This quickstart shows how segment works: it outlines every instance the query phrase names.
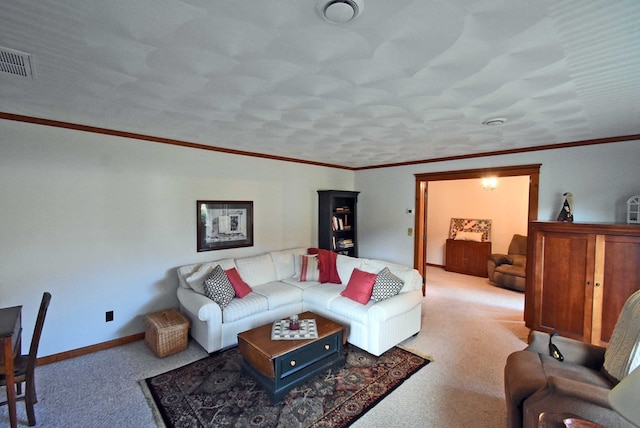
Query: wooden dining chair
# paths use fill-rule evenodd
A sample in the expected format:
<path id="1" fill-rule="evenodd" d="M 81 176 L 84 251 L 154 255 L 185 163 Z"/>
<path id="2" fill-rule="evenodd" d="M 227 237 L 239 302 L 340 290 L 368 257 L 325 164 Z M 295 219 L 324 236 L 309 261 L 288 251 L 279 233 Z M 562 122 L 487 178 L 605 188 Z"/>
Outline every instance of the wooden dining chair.
<path id="1" fill-rule="evenodd" d="M 14 374 L 18 401 L 24 401 L 26 409 L 29 426 L 34 426 L 36 422 L 34 410 L 34 405 L 37 401 L 35 382 L 35 368 L 37 364 L 37 352 L 47 310 L 52 296 L 49 292 L 45 292 L 42 298 L 34 330 L 28 355 L 20 355 L 15 358 L 14 365 Z M 6 379 L 2 369 L 0 366 L 0 386 L 6 386 Z M 22 383 L 25 383 L 25 392 L 22 396 Z M 0 403 L 1 406 L 7 404 L 7 401 Z"/>

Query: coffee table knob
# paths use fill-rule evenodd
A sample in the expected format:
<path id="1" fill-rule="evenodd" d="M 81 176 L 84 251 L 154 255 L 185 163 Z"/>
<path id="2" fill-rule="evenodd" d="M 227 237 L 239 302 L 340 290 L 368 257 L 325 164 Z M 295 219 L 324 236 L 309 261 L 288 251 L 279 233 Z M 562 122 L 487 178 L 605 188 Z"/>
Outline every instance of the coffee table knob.
<path id="1" fill-rule="evenodd" d="M 329 350 L 330 349 L 330 345 L 326 344 L 325 346 L 325 350 Z"/>
<path id="2" fill-rule="evenodd" d="M 294 360 L 293 359 L 290 363 L 290 364 L 292 367 L 296 365 L 296 361 Z"/>

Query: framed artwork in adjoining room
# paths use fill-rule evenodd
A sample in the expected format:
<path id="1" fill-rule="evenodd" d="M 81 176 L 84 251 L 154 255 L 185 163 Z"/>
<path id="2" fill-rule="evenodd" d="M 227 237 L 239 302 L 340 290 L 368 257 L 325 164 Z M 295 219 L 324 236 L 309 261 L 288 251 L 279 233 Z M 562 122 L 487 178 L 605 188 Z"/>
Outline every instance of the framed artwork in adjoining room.
<path id="1" fill-rule="evenodd" d="M 199 201 L 197 203 L 197 252 L 232 248 L 253 246 L 253 201 Z"/>

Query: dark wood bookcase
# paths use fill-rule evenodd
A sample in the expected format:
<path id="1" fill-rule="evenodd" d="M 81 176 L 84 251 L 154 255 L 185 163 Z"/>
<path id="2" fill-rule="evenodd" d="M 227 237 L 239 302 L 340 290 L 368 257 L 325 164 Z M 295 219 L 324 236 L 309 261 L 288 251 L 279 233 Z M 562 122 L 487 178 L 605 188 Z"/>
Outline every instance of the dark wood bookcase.
<path id="1" fill-rule="evenodd" d="M 355 191 L 329 190 L 318 190 L 319 201 L 318 208 L 318 248 L 335 251 L 337 253 L 354 257 L 358 257 L 357 224 L 357 200 L 359 192 Z"/>

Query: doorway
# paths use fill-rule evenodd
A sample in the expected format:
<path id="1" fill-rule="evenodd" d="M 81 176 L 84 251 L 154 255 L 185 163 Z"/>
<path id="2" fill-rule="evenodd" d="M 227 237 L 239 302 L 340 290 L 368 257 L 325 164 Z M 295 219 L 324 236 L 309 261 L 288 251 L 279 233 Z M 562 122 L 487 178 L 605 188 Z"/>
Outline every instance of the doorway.
<path id="1" fill-rule="evenodd" d="M 484 178 L 489 176 L 498 178 L 502 177 L 529 176 L 529 195 L 527 223 L 537 220 L 538 206 L 539 172 L 541 164 L 530 164 L 526 165 L 486 168 L 462 170 L 419 174 L 415 174 L 416 179 L 415 192 L 415 207 L 416 211 L 415 220 L 414 257 L 414 266 L 424 278 L 426 266 L 426 210 L 427 190 L 429 182 L 435 181 Z M 423 282 L 423 296 L 426 292 L 425 286 Z"/>

